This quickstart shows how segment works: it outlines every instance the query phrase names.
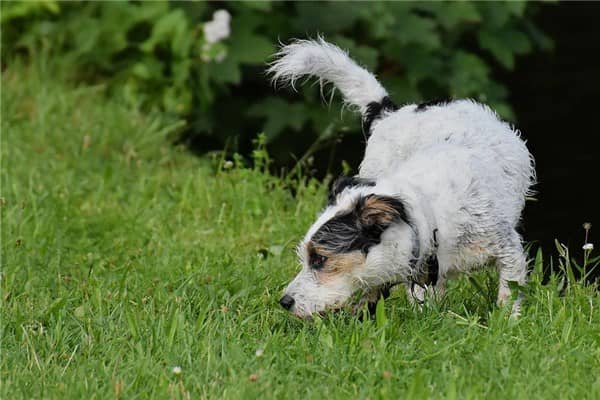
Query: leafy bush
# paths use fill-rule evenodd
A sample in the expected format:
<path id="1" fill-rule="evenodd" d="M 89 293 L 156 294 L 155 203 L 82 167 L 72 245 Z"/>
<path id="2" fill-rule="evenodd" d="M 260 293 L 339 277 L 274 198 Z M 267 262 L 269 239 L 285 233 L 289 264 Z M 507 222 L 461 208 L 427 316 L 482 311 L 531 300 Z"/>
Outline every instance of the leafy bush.
<path id="1" fill-rule="evenodd" d="M 239 2 L 217 3 L 193 2 L 98 2 L 70 3 L 43 1 L 39 2 L 2 2 L 3 60 L 21 54 L 31 57 L 45 56 L 60 60 L 62 67 L 74 71 L 76 79 L 108 82 L 112 91 L 149 110 L 160 110 L 188 120 L 186 138 L 200 151 L 225 148 L 248 153 L 256 133 L 264 130 L 271 152 L 279 163 L 290 163 L 294 154 L 307 156 L 321 149 L 332 149 L 340 135 L 358 135 L 361 129 L 354 116 L 341 113 L 341 104 L 335 100 L 325 108 L 318 89 L 309 85 L 298 95 L 288 91 L 275 93 L 264 74 L 264 66 L 280 41 L 287 42 L 290 38 L 323 35 L 329 40 L 349 50 L 353 56 L 378 75 L 397 103 L 403 103 L 438 97 L 471 97 L 490 104 L 504 117 L 512 118 L 512 111 L 506 102 L 507 89 L 493 78 L 493 68 L 513 69 L 515 57 L 550 46 L 550 42 L 533 24 L 530 17 L 538 5 L 521 2 L 493 3 L 449 2 L 295 2 Z M 231 16 L 215 40 L 215 11 L 225 7 Z"/>

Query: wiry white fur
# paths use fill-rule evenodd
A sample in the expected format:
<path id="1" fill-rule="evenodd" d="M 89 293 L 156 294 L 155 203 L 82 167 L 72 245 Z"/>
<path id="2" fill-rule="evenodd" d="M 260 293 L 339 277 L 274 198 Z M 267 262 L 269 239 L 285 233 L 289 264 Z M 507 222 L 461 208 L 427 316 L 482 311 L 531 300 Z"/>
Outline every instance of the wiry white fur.
<path id="1" fill-rule="evenodd" d="M 416 111 L 416 105 L 407 105 L 374 121 L 358 177 L 375 180 L 375 186 L 349 187 L 339 194 L 334 204 L 326 208 L 309 230 L 299 248 L 303 269 L 285 291 L 297 301 L 291 311 L 302 317 L 342 304 L 355 292 L 361 290 L 371 297 L 385 283 L 409 283 L 415 273 L 410 266 L 413 248 L 418 244 L 422 257 L 435 250 L 439 263 L 439 277 L 436 288 L 442 292 L 446 280 L 456 274 L 486 265 L 490 261 L 495 261 L 500 273 L 498 303 L 504 303 L 510 296 L 508 282 L 513 281 L 524 284 L 526 280 L 526 260 L 520 236 L 515 229 L 531 187 L 535 182 L 534 162 L 518 132 L 502 121 L 487 107 L 470 100 L 461 100 Z M 319 283 L 308 264 L 305 247 L 315 232 L 336 214 L 349 212 L 361 196 L 369 194 L 392 196 L 402 200 L 414 227 L 401 222 L 388 228 L 381 237 L 381 243 L 371 248 L 364 263 L 332 282 Z M 301 74 L 310 74 L 346 85 L 352 82 L 355 87 L 370 89 L 378 94 L 361 97 L 344 85 L 349 100 L 360 106 L 386 92 L 373 82 L 374 78 L 347 59 L 345 54 L 330 44 L 301 41 L 284 48 L 279 52 L 282 56 L 272 68 L 277 77 L 287 77 L 292 81 Z M 316 57 L 318 66 L 313 69 L 306 65 L 312 54 L 320 54 L 324 52 L 338 60 L 334 67 L 326 67 L 326 57 Z M 433 232 L 437 229 L 438 248 L 433 249 Z M 512 309 L 518 314 L 518 302 Z M 425 291 L 419 290 L 417 296 L 422 297 Z"/>
<path id="2" fill-rule="evenodd" d="M 365 112 L 368 104 L 372 102 L 378 102 L 387 95 L 386 91 L 372 74 L 352 60 L 345 51 L 319 38 L 318 40 L 297 40 L 290 44 L 281 48 L 275 56 L 276 60 L 270 64 L 267 72 L 272 75 L 273 82 L 282 82 L 293 87 L 298 79 L 302 77 L 317 77 L 322 85 L 327 82 L 333 83 L 342 93 L 345 101 L 349 104 L 357 106 L 361 113 Z"/>

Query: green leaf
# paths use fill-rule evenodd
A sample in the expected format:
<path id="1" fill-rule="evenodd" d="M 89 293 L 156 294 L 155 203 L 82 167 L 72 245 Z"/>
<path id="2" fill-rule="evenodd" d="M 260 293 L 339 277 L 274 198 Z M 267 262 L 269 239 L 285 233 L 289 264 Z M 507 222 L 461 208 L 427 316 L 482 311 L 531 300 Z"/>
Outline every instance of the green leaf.
<path id="1" fill-rule="evenodd" d="M 333 337 L 330 331 L 325 324 L 321 323 L 320 326 L 318 339 L 322 346 L 329 348 L 333 348 L 333 346 L 334 342 Z"/>
<path id="2" fill-rule="evenodd" d="M 136 339 L 139 338 L 139 329 L 137 321 L 135 316 L 134 316 L 132 311 L 125 311 L 126 318 L 129 330 L 130 335 L 131 334 L 132 338 Z"/>
<path id="3" fill-rule="evenodd" d="M 263 36 L 256 34 L 238 34 L 234 31 L 232 35 L 232 39 L 230 43 L 230 56 L 240 63 L 257 64 L 264 64 L 275 51 L 275 47 L 273 43 Z"/>
<path id="4" fill-rule="evenodd" d="M 252 0 L 248 1 L 248 0 L 241 3 L 244 6 L 248 8 L 260 11 L 269 11 L 273 8 L 271 2 L 267 1 L 260 1 Z"/>
<path id="5" fill-rule="evenodd" d="M 382 75 L 380 78 L 384 86 L 389 92 L 391 97 L 400 103 L 415 102 L 422 100 L 423 97 L 419 89 L 415 83 L 408 80 L 404 77 L 394 75 L 390 76 Z"/>
<path id="6" fill-rule="evenodd" d="M 506 3 L 486 2 L 474 2 L 484 22 L 484 27 L 491 29 L 501 29 L 509 20 L 511 16 L 510 8 L 506 6 Z"/>
<path id="7" fill-rule="evenodd" d="M 511 14 L 516 16 L 519 17 L 523 17 L 524 14 L 527 6 L 527 2 L 523 0 L 510 0 L 512 1 L 507 1 L 503 3 L 502 3 L 504 7 L 506 7 Z"/>
<path id="8" fill-rule="evenodd" d="M 270 97 L 258 103 L 248 109 L 246 113 L 248 116 L 261 117 L 267 118 L 264 127 L 264 131 L 266 136 L 267 142 L 271 141 L 275 138 L 286 128 L 291 128 L 292 130 L 299 131 L 308 119 L 305 105 L 301 103 L 290 104 L 279 98 Z"/>
<path id="9" fill-rule="evenodd" d="M 476 97 L 481 93 L 488 79 L 489 73 L 489 68 L 480 58 L 472 54 L 463 51 L 459 51 L 452 57 L 451 64 L 451 70 L 449 78 L 449 82 L 451 90 L 452 97 Z"/>
<path id="10" fill-rule="evenodd" d="M 396 21 L 392 29 L 393 34 L 400 44 L 405 44 L 414 43 L 431 48 L 438 48 L 441 44 L 439 35 L 436 30 L 435 22 L 431 19 L 413 14 L 407 14 L 404 18 L 396 20 Z"/>
<path id="11" fill-rule="evenodd" d="M 191 103 L 191 93 L 184 88 L 175 86 L 171 86 L 164 89 L 163 94 L 162 103 L 165 110 L 178 114 L 182 114 L 189 110 Z"/>
<path id="12" fill-rule="evenodd" d="M 67 301 L 67 298 L 61 297 L 59 297 L 53 301 L 47 309 L 45 313 L 47 318 L 49 317 L 53 317 L 63 308 Z"/>
<path id="13" fill-rule="evenodd" d="M 353 2 L 296 2 L 295 4 L 297 15 L 293 21 L 295 30 L 301 32 L 308 32 L 314 34 L 340 32 L 353 26 L 361 16 L 363 11 L 360 9 L 367 5 L 363 3 Z"/>
<path id="14" fill-rule="evenodd" d="M 158 43 L 168 43 L 173 45 L 173 51 L 180 52 L 176 47 L 186 43 L 183 38 L 188 30 L 188 22 L 182 10 L 178 9 L 175 9 L 159 18 L 153 27 L 151 35 L 140 47 L 144 52 L 152 52 Z"/>
<path id="15" fill-rule="evenodd" d="M 505 67 L 509 69 L 512 69 L 514 65 L 514 60 L 513 53 L 509 47 L 498 37 L 492 33 L 487 31 L 481 31 L 478 38 L 480 46 L 485 49 L 490 51 L 499 62 Z"/>
<path id="16" fill-rule="evenodd" d="M 386 325 L 387 319 L 385 312 L 385 301 L 383 297 L 379 297 L 381 298 L 377 301 L 375 314 L 376 324 L 378 328 L 381 328 Z"/>
<path id="17" fill-rule="evenodd" d="M 182 86 L 186 84 L 188 80 L 192 66 L 192 60 L 189 58 L 184 58 L 173 61 L 172 66 L 173 84 L 180 86 Z"/>
<path id="18" fill-rule="evenodd" d="M 162 76 L 162 72 L 164 65 L 158 60 L 152 57 L 146 57 L 133 65 L 131 69 L 131 73 L 136 77 L 145 80 L 158 79 Z"/>
<path id="19" fill-rule="evenodd" d="M 481 16 L 475 5 L 471 2 L 463 1 L 458 1 L 456 2 L 421 2 L 416 4 L 416 8 L 433 13 L 439 24 L 447 30 L 455 29 L 459 25 L 465 23 L 473 24 L 481 22 Z"/>
<path id="20" fill-rule="evenodd" d="M 405 72 L 406 78 L 412 85 L 417 86 L 419 82 L 434 78 L 448 79 L 443 75 L 445 61 L 438 56 L 435 51 L 427 47 L 415 44 L 402 46 L 397 48 L 397 59 L 401 61 L 405 67 Z"/>
<path id="21" fill-rule="evenodd" d="M 172 314 L 169 328 L 167 338 L 167 342 L 169 349 L 173 344 L 178 331 L 182 325 L 183 316 L 180 316 L 179 310 L 174 309 Z"/>
<path id="22" fill-rule="evenodd" d="M 403 19 L 409 12 L 409 8 L 405 7 L 401 10 L 396 9 L 391 12 L 390 7 L 390 3 L 382 2 L 368 2 L 369 7 L 364 7 L 362 10 L 362 18 L 367 26 L 370 34 L 373 38 L 380 39 L 387 39 L 390 37 L 392 29 L 397 19 Z M 403 3 L 392 3 L 396 7 Z"/>
<path id="23" fill-rule="evenodd" d="M 212 62 L 202 67 L 206 69 L 208 77 L 214 82 L 221 84 L 239 84 L 242 76 L 239 64 L 236 60 L 230 57 L 226 57 L 222 62 Z"/>
<path id="24" fill-rule="evenodd" d="M 0 14 L 0 22 L 5 23 L 13 19 L 31 17 L 38 14 L 42 14 L 47 11 L 57 15 L 60 11 L 60 4 L 56 1 L 49 0 L 47 1 L 20 1 L 2 2 L 2 8 Z"/>
<path id="25" fill-rule="evenodd" d="M 490 51 L 499 62 L 506 68 L 511 69 L 514 67 L 514 55 L 526 53 L 531 50 L 531 43 L 525 34 L 513 29 L 503 29 L 492 31 L 484 30 L 480 31 L 478 37 L 480 46 L 485 49 Z"/>

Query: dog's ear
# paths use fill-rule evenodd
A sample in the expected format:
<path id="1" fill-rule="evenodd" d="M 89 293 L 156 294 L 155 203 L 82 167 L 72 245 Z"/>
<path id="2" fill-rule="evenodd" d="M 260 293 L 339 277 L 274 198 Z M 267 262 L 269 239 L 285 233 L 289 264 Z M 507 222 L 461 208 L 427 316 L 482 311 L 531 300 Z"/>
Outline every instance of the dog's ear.
<path id="1" fill-rule="evenodd" d="M 340 253 L 359 250 L 366 255 L 371 247 L 380 243 L 382 233 L 392 224 L 401 220 L 408 221 L 404 205 L 400 199 L 389 196 L 370 194 L 359 199 L 352 210 L 335 216 L 325 223 L 316 231 L 311 240 L 315 244 L 333 253 Z"/>
<path id="2" fill-rule="evenodd" d="M 363 253 L 367 254 L 372 246 L 379 244 L 381 240 L 381 236 L 388 227 L 394 223 L 402 221 L 408 223 L 408 220 L 403 202 L 399 199 L 394 197 L 371 194 L 360 199 L 357 203 L 353 214 L 358 226 L 358 232 L 352 244 L 352 248 L 360 249 Z"/>
<path id="3" fill-rule="evenodd" d="M 355 212 L 358 216 L 361 225 L 366 228 L 377 227 L 382 231 L 394 222 L 403 221 L 408 222 L 404 203 L 399 199 L 394 197 L 372 194 L 362 198 L 357 204 Z"/>
<path id="4" fill-rule="evenodd" d="M 335 180 L 331 185 L 328 200 L 328 204 L 330 205 L 335 203 L 336 198 L 342 191 L 348 187 L 361 186 L 375 186 L 375 181 L 354 176 L 351 177 L 342 175 Z"/>

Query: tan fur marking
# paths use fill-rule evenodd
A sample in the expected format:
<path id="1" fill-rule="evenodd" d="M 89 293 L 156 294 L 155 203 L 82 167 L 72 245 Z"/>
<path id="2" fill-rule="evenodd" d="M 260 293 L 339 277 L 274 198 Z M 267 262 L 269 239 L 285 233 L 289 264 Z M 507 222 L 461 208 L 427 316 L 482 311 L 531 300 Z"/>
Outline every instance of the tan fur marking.
<path id="1" fill-rule="evenodd" d="M 319 280 L 323 283 L 326 283 L 334 280 L 342 275 L 351 273 L 355 269 L 364 265 L 366 258 L 364 254 L 358 250 L 347 253 L 337 254 L 332 254 L 328 255 L 324 252 L 317 252 L 328 257 L 322 270 L 318 271 L 317 275 Z"/>
<path id="2" fill-rule="evenodd" d="M 367 225 L 380 224 L 391 224 L 398 213 L 389 203 L 377 196 L 370 196 L 365 201 L 364 208 L 361 215 L 361 219 L 362 223 Z"/>

